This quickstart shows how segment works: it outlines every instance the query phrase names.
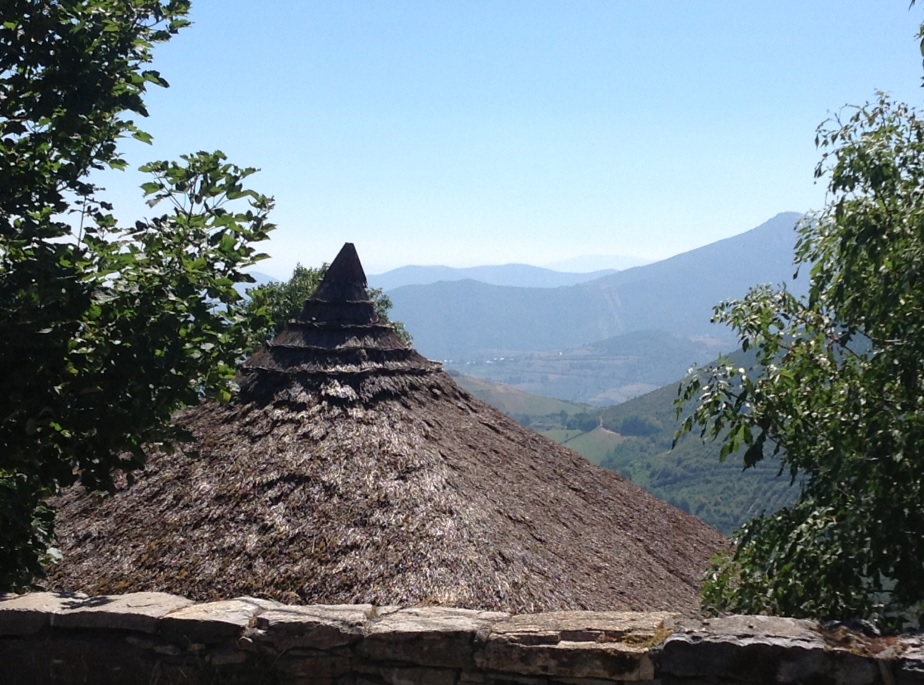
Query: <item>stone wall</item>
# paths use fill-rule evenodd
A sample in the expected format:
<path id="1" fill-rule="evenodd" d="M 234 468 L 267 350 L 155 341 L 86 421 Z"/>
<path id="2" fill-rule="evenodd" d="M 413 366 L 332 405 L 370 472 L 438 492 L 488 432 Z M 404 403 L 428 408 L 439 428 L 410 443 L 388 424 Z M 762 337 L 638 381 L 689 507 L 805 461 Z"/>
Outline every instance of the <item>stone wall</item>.
<path id="1" fill-rule="evenodd" d="M 704 621 L 683 621 L 671 613 L 574 612 L 516 615 L 439 607 L 291 606 L 251 597 L 201 604 L 168 594 L 144 593 L 91 598 L 50 593 L 0 596 L 0 683 L 292 683 L 344 685 L 600 685 L 618 683 L 704 684 L 709 683 L 799 683 L 892 684 L 924 683 L 924 640 L 919 636 L 872 638 L 840 627 L 823 631 L 815 622 L 744 615 Z"/>

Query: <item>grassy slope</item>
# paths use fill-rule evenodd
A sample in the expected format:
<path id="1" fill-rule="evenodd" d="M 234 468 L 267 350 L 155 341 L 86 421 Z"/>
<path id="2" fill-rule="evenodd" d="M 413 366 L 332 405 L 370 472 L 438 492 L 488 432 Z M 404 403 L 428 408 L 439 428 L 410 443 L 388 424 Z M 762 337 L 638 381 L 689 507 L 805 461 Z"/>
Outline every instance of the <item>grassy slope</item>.
<path id="1" fill-rule="evenodd" d="M 463 375 L 454 375 L 454 380 L 463 388 L 476 397 L 513 417 L 524 415 L 539 417 L 563 413 L 567 415 L 572 415 L 586 411 L 587 407 L 576 403 L 542 396 L 518 390 L 514 388 L 471 376 Z"/>
<path id="2" fill-rule="evenodd" d="M 570 440 L 584 434 L 584 431 L 572 429 L 552 429 L 540 431 L 541 434 L 550 439 L 561 444 L 565 444 Z"/>
<path id="3" fill-rule="evenodd" d="M 601 427 L 595 429 L 561 441 L 564 445 L 580 453 L 593 463 L 599 465 L 625 438 L 619 434 Z"/>

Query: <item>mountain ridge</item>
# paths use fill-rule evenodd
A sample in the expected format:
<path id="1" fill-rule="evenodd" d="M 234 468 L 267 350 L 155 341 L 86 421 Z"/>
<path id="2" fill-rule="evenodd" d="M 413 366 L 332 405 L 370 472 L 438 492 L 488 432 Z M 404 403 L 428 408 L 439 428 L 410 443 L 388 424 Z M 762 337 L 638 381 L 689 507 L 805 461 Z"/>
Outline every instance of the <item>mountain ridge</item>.
<path id="1" fill-rule="evenodd" d="M 389 291 L 395 319 L 403 322 L 414 337 L 416 349 L 430 358 L 459 361 L 488 358 L 513 352 L 562 350 L 640 330 L 661 330 L 687 336 L 731 336 L 709 322 L 713 307 L 720 301 L 744 296 L 749 288 L 760 282 L 792 284 L 792 257 L 796 236 L 794 227 L 801 214 L 787 211 L 744 233 L 654 263 L 624 270 L 579 284 L 554 288 L 528 288 L 491 285 L 470 280 L 399 287 Z"/>
<path id="2" fill-rule="evenodd" d="M 571 272 L 518 263 L 460 268 L 437 265 L 430 266 L 420 265 L 407 265 L 379 274 L 374 274 L 367 277 L 370 286 L 387 290 L 410 285 L 428 285 L 443 281 L 472 280 L 492 285 L 518 287 L 548 288 L 573 285 L 615 273 L 617 269 L 606 269 L 589 272 Z"/>

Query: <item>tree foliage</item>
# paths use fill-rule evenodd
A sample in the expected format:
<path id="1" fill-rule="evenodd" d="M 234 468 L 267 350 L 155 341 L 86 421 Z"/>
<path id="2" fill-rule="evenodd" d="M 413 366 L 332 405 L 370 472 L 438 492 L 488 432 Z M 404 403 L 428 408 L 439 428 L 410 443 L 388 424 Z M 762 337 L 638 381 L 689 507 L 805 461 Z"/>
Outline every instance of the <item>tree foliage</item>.
<path id="1" fill-rule="evenodd" d="M 114 471 L 130 471 L 144 464 L 145 446 L 175 439 L 169 420 L 172 412 L 205 396 L 226 397 L 245 339 L 236 284 L 253 281 L 241 270 L 261 257 L 251 245 L 267 236 L 272 200 L 243 186 L 254 170 L 231 165 L 220 152 L 188 155 L 178 162 L 155 162 L 142 168 L 152 176 L 142 189 L 159 215 L 122 229 L 90 177 L 91 172 L 125 167 L 116 147 L 120 138 L 150 139 L 126 115 L 147 115 L 142 100 L 147 87 L 167 85 L 158 72 L 147 69 L 154 45 L 167 40 L 185 25 L 188 3 L 180 0 L 12 0 L 0 6 L 0 376 L 5 380 L 0 402 L 0 590 L 26 587 L 41 571 L 53 540 L 53 512 L 46 502 L 60 488 L 78 481 L 91 488 L 112 489 Z"/>
<path id="2" fill-rule="evenodd" d="M 796 504 L 746 524 L 736 535 L 733 555 L 718 561 L 704 588 L 705 605 L 715 611 L 762 612 L 829 618 L 861 617 L 893 623 L 924 600 L 924 287 L 924 123 L 916 111 L 881 94 L 874 103 L 844 111 L 820 127 L 816 141 L 823 154 L 815 177 L 828 177 L 829 203 L 824 210 L 800 222 L 795 263 L 810 272 L 810 290 L 806 299 L 766 286 L 755 287 L 743 300 L 718 305 L 715 318 L 737 330 L 742 349 L 755 351 L 757 362 L 751 370 L 722 363 L 691 376 L 682 387 L 678 407 L 695 398 L 696 404 L 680 432 L 698 427 L 703 438 L 720 439 L 723 458 L 742 449 L 746 468 L 771 455 L 780 455 L 784 470 L 800 481 L 801 495 Z"/>
<path id="3" fill-rule="evenodd" d="M 298 317 L 305 301 L 314 293 L 321 281 L 329 264 L 324 264 L 321 268 L 305 267 L 298 263 L 288 281 L 266 283 L 247 290 L 248 300 L 242 309 L 245 320 L 246 349 L 254 349 L 277 334 L 289 321 Z M 398 335 L 408 343 L 412 339 L 402 322 L 391 321 L 388 315 L 393 303 L 381 288 L 369 289 L 369 294 L 375 306 L 377 315 L 384 321 L 391 323 Z"/>

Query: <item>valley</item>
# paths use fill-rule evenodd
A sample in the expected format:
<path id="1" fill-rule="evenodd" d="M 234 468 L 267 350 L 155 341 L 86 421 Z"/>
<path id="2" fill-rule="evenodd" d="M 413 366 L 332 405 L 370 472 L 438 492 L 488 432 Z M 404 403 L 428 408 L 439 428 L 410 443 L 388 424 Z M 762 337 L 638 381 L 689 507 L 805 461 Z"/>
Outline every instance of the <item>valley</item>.
<path id="1" fill-rule="evenodd" d="M 557 352 L 533 351 L 463 363 L 446 361 L 445 368 L 510 386 L 523 391 L 601 407 L 622 402 L 651 391 L 682 376 L 693 363 L 703 364 L 713 359 L 732 345 L 729 336 L 683 336 L 661 331 L 637 331 Z"/>
<path id="2" fill-rule="evenodd" d="M 788 474 L 780 474 L 777 463 L 764 463 L 755 468 L 742 470 L 740 455 L 732 455 L 724 462 L 719 462 L 717 445 L 703 442 L 694 436 L 685 436 L 673 450 L 672 441 L 678 424 L 673 403 L 677 393 L 677 381 L 615 406 L 594 408 L 537 396 L 468 376 L 455 376 L 456 381 L 472 394 L 549 438 L 576 451 L 593 463 L 615 471 L 662 499 L 698 517 L 727 535 L 759 513 L 769 513 L 796 500 L 799 486 L 791 486 Z"/>
<path id="3" fill-rule="evenodd" d="M 470 270 L 462 280 L 431 280 L 446 274 L 435 267 L 415 267 L 393 277 L 425 279 L 426 283 L 401 285 L 387 292 L 394 302 L 393 315 L 406 324 L 420 353 L 440 361 L 465 389 L 527 426 L 576 451 L 594 463 L 618 472 L 652 493 L 728 534 L 760 512 L 771 512 L 795 500 L 798 490 L 773 462 L 744 471 L 736 454 L 720 463 L 717 446 L 688 436 L 671 449 L 678 422 L 673 404 L 679 382 L 693 365 L 704 365 L 738 346 L 728 331 L 710 323 L 711 310 L 720 301 L 741 297 L 756 283 L 784 284 L 796 293 L 804 290 L 804 280 L 794 279 L 792 257 L 797 213 L 784 213 L 745 233 L 665 260 L 567 285 L 522 286 L 523 279 L 549 276 L 514 264 L 488 269 L 493 283 L 474 281 Z"/>
<path id="4" fill-rule="evenodd" d="M 497 285 L 468 279 L 399 286 L 386 292 L 393 302 L 392 317 L 404 323 L 413 336 L 418 351 L 452 369 L 542 395 L 603 406 L 641 395 L 677 378 L 694 362 L 705 363 L 736 345 L 729 331 L 709 323 L 713 307 L 720 301 L 741 297 L 756 283 L 784 284 L 798 292 L 804 283 L 793 279 L 792 257 L 795 235 L 793 228 L 800 215 L 788 211 L 745 233 L 664 260 L 572 285 L 540 288 Z"/>

